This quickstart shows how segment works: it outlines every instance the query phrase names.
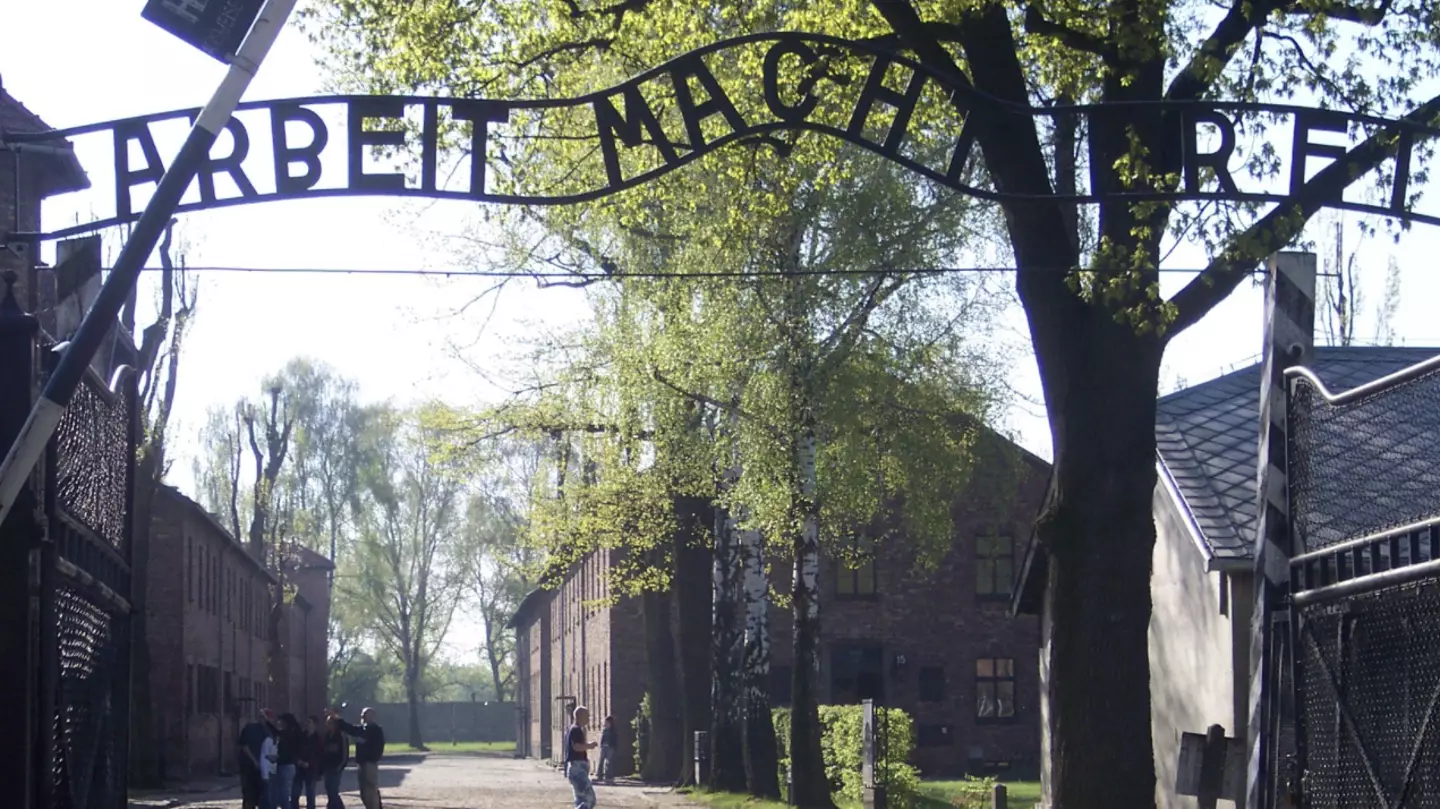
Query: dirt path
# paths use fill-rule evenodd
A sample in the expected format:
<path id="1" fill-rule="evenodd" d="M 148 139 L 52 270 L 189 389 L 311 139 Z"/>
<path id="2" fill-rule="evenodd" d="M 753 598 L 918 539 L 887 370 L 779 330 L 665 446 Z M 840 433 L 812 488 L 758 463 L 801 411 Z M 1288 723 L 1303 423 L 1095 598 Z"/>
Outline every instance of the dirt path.
<path id="1" fill-rule="evenodd" d="M 424 755 L 400 754 L 388 757 L 381 767 L 381 788 L 385 809 L 563 809 L 572 805 L 568 782 L 555 770 L 535 761 L 491 756 L 432 753 Z M 232 786 L 201 794 L 189 793 L 152 794 L 132 797 L 132 807 L 184 807 L 188 809 L 240 809 L 239 790 Z M 671 804 L 671 797 L 664 790 L 633 784 L 618 784 L 614 786 L 597 786 L 598 809 L 654 809 L 657 803 Z M 346 809 L 362 809 L 353 770 L 347 773 L 341 789 Z M 327 807 L 322 793 L 317 796 L 317 809 Z"/>

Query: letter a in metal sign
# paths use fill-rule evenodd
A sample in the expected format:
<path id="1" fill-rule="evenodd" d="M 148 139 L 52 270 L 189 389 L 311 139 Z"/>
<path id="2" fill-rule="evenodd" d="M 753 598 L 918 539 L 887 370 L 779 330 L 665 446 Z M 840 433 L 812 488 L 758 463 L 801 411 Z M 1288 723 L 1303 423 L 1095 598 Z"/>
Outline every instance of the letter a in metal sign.
<path id="1" fill-rule="evenodd" d="M 141 16 L 210 56 L 228 64 L 233 57 L 259 13 L 264 0 L 148 0 Z"/>

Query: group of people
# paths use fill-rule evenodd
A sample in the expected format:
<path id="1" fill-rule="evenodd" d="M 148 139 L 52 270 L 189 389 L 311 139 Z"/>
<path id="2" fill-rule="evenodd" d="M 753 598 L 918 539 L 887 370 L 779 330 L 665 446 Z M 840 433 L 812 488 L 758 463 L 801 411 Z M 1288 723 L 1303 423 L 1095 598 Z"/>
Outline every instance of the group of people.
<path id="1" fill-rule="evenodd" d="M 589 709 L 579 705 L 573 712 L 572 724 L 567 733 L 563 765 L 566 776 L 572 787 L 574 799 L 574 809 L 595 809 L 596 796 L 590 775 L 591 771 L 589 757 L 589 752 L 599 747 L 599 758 L 596 778 L 612 784 L 614 779 L 614 754 L 617 744 L 616 732 L 613 717 L 605 717 L 600 743 L 589 741 L 586 729 L 589 723 Z"/>
<path id="2" fill-rule="evenodd" d="M 373 721 L 373 709 L 365 708 L 359 725 L 348 724 L 335 710 L 326 710 L 324 722 L 312 715 L 303 723 L 292 713 L 276 714 L 268 709 L 262 710 L 258 719 L 248 724 L 241 730 L 238 741 L 243 807 L 247 809 L 299 809 L 302 793 L 306 799 L 305 809 L 316 809 L 317 782 L 323 782 L 328 809 L 345 809 L 340 793 L 341 776 L 352 760 L 350 738 L 354 739 L 354 761 L 357 767 L 361 799 L 365 809 L 382 809 L 378 781 L 378 763 L 384 754 L 384 730 Z"/>

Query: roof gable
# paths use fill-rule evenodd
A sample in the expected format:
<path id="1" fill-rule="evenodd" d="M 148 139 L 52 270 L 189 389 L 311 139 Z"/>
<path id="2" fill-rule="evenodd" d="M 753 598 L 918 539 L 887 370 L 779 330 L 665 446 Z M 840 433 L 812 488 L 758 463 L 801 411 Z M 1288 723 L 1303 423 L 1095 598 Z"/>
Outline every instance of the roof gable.
<path id="1" fill-rule="evenodd" d="M 68 140 L 43 142 L 43 146 L 63 148 L 67 152 L 60 156 L 49 154 L 39 156 L 40 162 L 47 167 L 42 179 L 42 193 L 46 196 L 88 189 L 91 184 Z M 52 131 L 52 127 L 6 91 L 0 80 L 0 141 L 4 140 L 6 134 L 29 135 Z"/>
<path id="2" fill-rule="evenodd" d="M 1252 532 L 1255 518 L 1261 367 L 1259 363 L 1164 397 L 1158 401 L 1156 427 L 1157 451 L 1163 473 L 1169 477 L 1208 552 L 1219 563 L 1253 560 Z M 1349 390 L 1438 355 L 1440 349 L 1423 347 L 1317 347 L 1307 365 L 1334 393 Z"/>

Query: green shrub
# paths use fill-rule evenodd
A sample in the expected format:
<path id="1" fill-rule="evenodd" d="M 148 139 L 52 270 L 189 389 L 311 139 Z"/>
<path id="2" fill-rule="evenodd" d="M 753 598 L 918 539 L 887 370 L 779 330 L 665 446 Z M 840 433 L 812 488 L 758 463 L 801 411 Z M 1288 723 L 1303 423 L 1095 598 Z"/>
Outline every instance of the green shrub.
<path id="1" fill-rule="evenodd" d="M 821 743 L 827 778 L 833 791 L 843 802 L 860 803 L 863 798 L 862 764 L 863 758 L 863 707 L 858 705 L 820 706 Z M 914 748 L 913 721 L 903 710 L 890 708 L 877 708 L 877 723 L 886 736 L 885 755 L 877 763 L 876 781 L 886 785 L 888 802 L 899 809 L 914 806 L 919 793 L 919 771 L 907 762 Z M 785 783 L 791 728 L 789 709 L 777 709 L 774 713 L 774 722 L 780 756 L 781 784 Z"/>
<path id="2" fill-rule="evenodd" d="M 632 737 L 635 741 L 634 747 L 635 769 L 636 774 L 642 772 L 648 753 L 651 707 L 650 695 L 647 691 L 643 696 L 636 713 L 631 723 L 633 735 Z"/>
<path id="3" fill-rule="evenodd" d="M 979 777 L 967 776 L 964 780 L 957 782 L 949 804 L 956 809 L 988 809 L 992 804 L 992 796 L 996 782 L 995 777 Z"/>

